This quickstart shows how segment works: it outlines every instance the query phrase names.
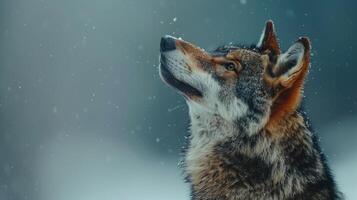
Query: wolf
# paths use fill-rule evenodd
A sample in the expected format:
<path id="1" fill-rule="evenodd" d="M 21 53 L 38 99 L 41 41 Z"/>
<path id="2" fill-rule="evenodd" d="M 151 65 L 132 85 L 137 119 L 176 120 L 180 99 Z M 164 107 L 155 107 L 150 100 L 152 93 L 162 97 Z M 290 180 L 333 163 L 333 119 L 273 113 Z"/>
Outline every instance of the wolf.
<path id="1" fill-rule="evenodd" d="M 324 155 L 319 146 L 317 136 L 311 129 L 307 118 L 301 108 L 301 102 L 304 84 L 310 65 L 310 40 L 306 37 L 301 37 L 290 46 L 285 52 L 281 51 L 273 23 L 270 19 L 265 25 L 263 32 L 258 43 L 250 46 L 228 44 L 209 52 L 186 41 L 169 36 L 162 37 L 160 45 L 160 63 L 159 72 L 162 80 L 181 94 L 185 98 L 189 108 L 190 124 L 190 134 L 187 148 L 183 161 L 183 167 L 187 182 L 191 184 L 191 200 L 269 200 L 292 199 L 327 200 L 342 199 L 342 195 L 337 189 L 335 182 Z"/>

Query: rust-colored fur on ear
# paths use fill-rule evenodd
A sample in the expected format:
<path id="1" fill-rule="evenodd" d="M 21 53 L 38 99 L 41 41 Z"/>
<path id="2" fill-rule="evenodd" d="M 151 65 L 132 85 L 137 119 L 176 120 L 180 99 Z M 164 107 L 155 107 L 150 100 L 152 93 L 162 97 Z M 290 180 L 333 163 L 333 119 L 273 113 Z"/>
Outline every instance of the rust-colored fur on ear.
<path id="1" fill-rule="evenodd" d="M 274 25 L 272 21 L 270 20 L 266 22 L 265 28 L 259 45 L 262 52 L 268 51 L 272 54 L 274 55 L 278 55 L 282 52 L 280 52 L 280 48 L 276 34 L 274 29 Z"/>
<path id="2" fill-rule="evenodd" d="M 290 85 L 285 85 L 277 95 L 274 101 L 271 109 L 271 113 L 270 117 L 266 126 L 267 130 L 272 133 L 278 128 L 282 119 L 295 111 L 300 104 L 303 87 L 305 78 L 307 74 L 310 62 L 310 43 L 308 38 L 302 36 L 298 41 L 304 45 L 305 50 L 302 62 L 302 66 L 297 75 L 292 79 L 294 80 L 289 81 Z"/>

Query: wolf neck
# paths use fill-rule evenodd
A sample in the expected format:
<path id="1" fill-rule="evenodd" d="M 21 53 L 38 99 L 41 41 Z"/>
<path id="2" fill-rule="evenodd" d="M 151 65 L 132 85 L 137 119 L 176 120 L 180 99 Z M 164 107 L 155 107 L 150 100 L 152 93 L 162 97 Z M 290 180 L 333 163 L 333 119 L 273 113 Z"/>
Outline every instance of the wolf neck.
<path id="1" fill-rule="evenodd" d="M 191 125 L 190 129 L 191 133 L 187 157 L 186 159 L 194 162 L 195 160 L 213 153 L 214 147 L 218 144 L 226 142 L 238 142 L 235 140 L 247 140 L 251 141 L 258 140 L 262 140 L 269 143 L 276 142 L 285 138 L 293 138 L 298 137 L 306 139 L 312 146 L 311 139 L 311 133 L 306 126 L 306 124 L 303 117 L 296 111 L 275 122 L 274 128 L 269 127 L 269 129 L 266 127 L 268 118 L 264 116 L 258 117 L 255 115 L 250 115 L 249 113 L 245 116 L 236 121 L 230 121 L 217 114 L 208 112 L 199 112 L 190 110 Z M 241 141 L 237 141 L 240 143 L 241 147 L 247 145 Z M 258 152 L 249 152 L 249 154 L 253 153 L 260 153 Z"/>
<path id="2" fill-rule="evenodd" d="M 195 174 L 199 174 L 206 169 L 201 167 L 208 160 L 206 159 L 214 154 L 215 148 L 218 144 L 222 143 L 242 137 L 248 137 L 252 136 L 260 130 L 263 126 L 262 124 L 265 119 L 252 120 L 249 112 L 238 121 L 227 120 L 227 119 L 214 112 L 210 112 L 197 106 L 193 106 L 189 104 L 190 108 L 190 116 L 191 122 L 189 144 L 188 150 L 185 159 L 186 171 L 189 176 L 195 176 Z"/>
<path id="3" fill-rule="evenodd" d="M 190 111 L 191 122 L 189 144 L 187 153 L 185 159 L 186 171 L 187 175 L 192 178 L 201 171 L 206 169 L 199 167 L 206 161 L 205 157 L 206 158 L 213 153 L 214 146 L 221 142 L 222 142 L 235 135 L 237 131 L 236 127 L 233 123 L 228 121 L 224 119 L 220 116 L 212 113 L 199 113 Z"/>
<path id="4" fill-rule="evenodd" d="M 229 137 L 233 136 L 234 134 L 237 130 L 237 128 L 234 123 L 227 120 L 216 114 L 210 113 L 204 113 L 199 114 L 191 114 L 191 129 L 192 139 L 197 139 L 203 137 L 209 138 L 212 140 L 220 140 Z"/>
<path id="5" fill-rule="evenodd" d="M 219 196 L 222 191 L 230 192 L 231 188 L 225 186 L 230 185 L 240 185 L 235 181 L 240 181 L 241 186 L 236 186 L 240 194 L 247 194 L 246 192 L 264 182 L 271 184 L 278 184 L 288 183 L 276 194 L 284 196 L 289 196 L 293 193 L 300 193 L 305 184 L 307 184 L 307 180 L 299 170 L 305 170 L 304 165 L 301 169 L 295 167 L 298 156 L 309 157 L 312 165 L 307 165 L 309 173 L 310 181 L 318 180 L 323 174 L 323 167 L 321 163 L 319 152 L 314 148 L 311 134 L 306 126 L 303 118 L 297 111 L 283 119 L 277 128 L 274 133 L 269 133 L 263 127 L 257 134 L 248 134 L 241 132 L 241 128 L 234 123 L 228 121 L 217 115 L 209 113 L 202 114 L 190 112 L 191 120 L 191 136 L 189 145 L 185 160 L 185 168 L 188 179 L 192 184 L 194 192 L 198 195 L 205 195 L 217 197 L 216 199 L 226 199 Z M 263 188 L 254 195 L 266 194 L 270 192 L 271 187 Z M 240 177 L 239 180 L 233 180 L 229 183 L 231 175 L 225 173 L 229 171 L 236 177 Z M 294 173 L 286 174 L 289 170 L 295 171 Z M 287 151 L 291 151 L 291 155 L 285 155 Z M 243 196 L 236 199 L 247 199 Z M 201 191 L 211 191 L 209 194 Z M 294 155 L 296 151 L 300 155 Z M 231 169 L 238 169 L 232 172 Z M 287 169 L 291 167 L 295 169 Z M 227 184 L 220 184 L 223 182 Z"/>

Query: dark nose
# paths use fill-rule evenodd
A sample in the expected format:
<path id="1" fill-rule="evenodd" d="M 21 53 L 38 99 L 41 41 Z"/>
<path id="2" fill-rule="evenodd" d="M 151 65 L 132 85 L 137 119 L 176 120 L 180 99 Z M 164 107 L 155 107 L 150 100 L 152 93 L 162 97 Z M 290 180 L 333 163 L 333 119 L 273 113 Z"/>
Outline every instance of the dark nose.
<path id="1" fill-rule="evenodd" d="M 175 38 L 174 38 L 170 36 L 165 36 L 161 38 L 160 49 L 161 52 L 169 51 L 174 50 L 176 49 Z"/>

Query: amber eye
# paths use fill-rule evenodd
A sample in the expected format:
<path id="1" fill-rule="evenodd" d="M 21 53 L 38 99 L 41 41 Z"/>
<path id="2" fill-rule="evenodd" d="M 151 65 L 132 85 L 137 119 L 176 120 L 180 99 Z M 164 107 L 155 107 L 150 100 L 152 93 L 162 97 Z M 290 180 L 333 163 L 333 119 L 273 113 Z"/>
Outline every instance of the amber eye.
<path id="1" fill-rule="evenodd" d="M 222 65 L 224 66 L 226 70 L 231 71 L 235 71 L 236 69 L 236 67 L 234 63 L 230 62 L 226 63 Z"/>

